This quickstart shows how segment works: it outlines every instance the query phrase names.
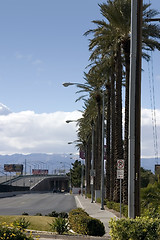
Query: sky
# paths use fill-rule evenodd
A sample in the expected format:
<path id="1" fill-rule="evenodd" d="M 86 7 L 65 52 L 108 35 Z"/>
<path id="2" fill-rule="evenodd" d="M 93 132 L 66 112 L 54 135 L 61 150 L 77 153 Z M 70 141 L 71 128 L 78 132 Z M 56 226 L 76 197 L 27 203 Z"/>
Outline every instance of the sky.
<path id="1" fill-rule="evenodd" d="M 84 83 L 84 73 L 89 62 L 88 37 L 82 36 L 86 31 L 96 26 L 91 21 L 102 19 L 98 3 L 106 2 L 99 0 L 83 0 L 79 1 L 71 0 L 61 0 L 57 1 L 53 0 L 6 0 L 0 2 L 0 87 L 0 154 L 26 153 L 63 153 L 76 152 L 77 150 L 74 145 L 68 143 L 76 140 L 76 123 L 67 124 L 65 121 L 69 119 L 75 120 L 81 117 L 82 102 L 74 102 L 79 97 L 76 93 L 77 89 L 73 86 L 66 88 L 61 84 L 64 82 L 73 82 Z M 148 65 L 143 61 L 142 66 L 143 70 L 142 75 L 142 155 L 144 157 L 150 157 L 154 156 L 152 125 L 151 105 L 150 101 L 149 76 L 154 77 L 155 85 L 156 120 L 157 126 L 158 139 L 160 142 L 160 96 L 159 92 L 160 86 L 160 74 L 159 63 L 160 53 L 156 51 L 153 54 L 152 60 L 153 65 Z M 145 0 L 145 4 L 151 2 L 154 9 L 160 10 L 160 1 L 154 0 L 153 1 Z"/>

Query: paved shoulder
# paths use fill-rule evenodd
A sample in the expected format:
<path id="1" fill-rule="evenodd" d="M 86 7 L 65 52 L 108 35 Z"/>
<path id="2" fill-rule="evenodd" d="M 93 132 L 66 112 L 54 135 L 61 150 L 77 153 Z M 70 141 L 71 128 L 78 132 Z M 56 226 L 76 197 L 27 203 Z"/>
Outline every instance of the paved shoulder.
<path id="1" fill-rule="evenodd" d="M 116 215 L 109 211 L 105 209 L 106 210 L 101 210 L 101 208 L 100 204 L 96 203 L 91 203 L 91 199 L 85 197 L 80 195 L 75 195 L 75 199 L 76 201 L 77 207 L 79 207 L 85 210 L 90 216 L 100 220 L 102 221 L 105 227 L 106 232 L 105 236 L 109 236 L 109 223 L 110 219 L 116 217 Z"/>

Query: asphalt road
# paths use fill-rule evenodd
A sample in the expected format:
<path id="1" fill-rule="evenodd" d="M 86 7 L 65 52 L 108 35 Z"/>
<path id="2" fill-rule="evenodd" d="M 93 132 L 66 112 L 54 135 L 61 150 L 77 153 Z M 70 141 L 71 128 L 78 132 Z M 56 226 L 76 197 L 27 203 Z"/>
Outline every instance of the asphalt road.
<path id="1" fill-rule="evenodd" d="M 0 215 L 23 215 L 21 214 L 25 212 L 31 215 L 35 215 L 36 213 L 40 213 L 43 215 L 48 215 L 46 214 L 53 212 L 51 211 L 62 212 L 68 212 L 72 209 L 76 208 L 76 203 L 73 195 L 62 193 L 29 193 L 31 194 L 26 194 L 18 195 L 13 197 L 1 198 L 0 201 Z"/>

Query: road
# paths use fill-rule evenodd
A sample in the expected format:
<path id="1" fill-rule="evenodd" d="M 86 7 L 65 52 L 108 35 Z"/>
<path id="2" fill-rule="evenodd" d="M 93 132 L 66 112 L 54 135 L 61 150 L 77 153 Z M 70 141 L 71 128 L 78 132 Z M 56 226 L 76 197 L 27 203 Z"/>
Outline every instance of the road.
<path id="1" fill-rule="evenodd" d="M 51 211 L 62 212 L 68 212 L 72 209 L 76 208 L 76 203 L 73 195 L 62 193 L 31 193 L 29 194 L 23 194 L 12 197 L 2 198 L 0 198 L 0 215 L 20 215 L 25 212 L 29 214 L 30 215 L 35 215 L 36 213 L 40 213 L 43 215 L 48 215 L 46 214 L 53 212 Z"/>

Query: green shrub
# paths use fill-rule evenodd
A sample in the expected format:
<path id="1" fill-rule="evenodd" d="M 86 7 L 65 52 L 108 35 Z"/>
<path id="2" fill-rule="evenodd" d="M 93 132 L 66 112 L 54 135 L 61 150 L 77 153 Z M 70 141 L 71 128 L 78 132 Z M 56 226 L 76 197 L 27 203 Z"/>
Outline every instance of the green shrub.
<path id="1" fill-rule="evenodd" d="M 57 232 L 59 234 L 63 234 L 64 232 L 68 232 L 68 222 L 65 218 L 57 217 L 59 218 L 55 218 L 50 225 L 51 229 L 53 232 Z"/>
<path id="2" fill-rule="evenodd" d="M 107 208 L 112 209 L 118 212 L 120 212 L 120 203 L 112 202 L 114 201 L 109 201 L 105 199 L 105 203 Z M 128 206 L 123 204 L 121 204 L 121 211 L 123 216 L 128 217 Z"/>
<path id="3" fill-rule="evenodd" d="M 55 211 L 52 211 L 52 212 L 47 215 L 47 216 L 52 217 L 58 217 L 59 214 Z"/>
<path id="4" fill-rule="evenodd" d="M 107 208 L 112 209 L 113 207 L 113 202 L 109 201 L 106 201 L 106 204 Z"/>
<path id="5" fill-rule="evenodd" d="M 64 218 L 68 218 L 68 213 L 64 212 L 60 212 L 58 215 L 59 217 Z"/>
<path id="6" fill-rule="evenodd" d="M 25 232 L 20 229 L 17 228 L 12 224 L 8 226 L 8 225 L 5 224 L 7 223 L 4 223 L 0 225 L 0 239 L 3 240 L 7 240 L 5 239 L 12 240 L 32 240 L 34 239 L 31 234 L 28 237 Z"/>
<path id="7" fill-rule="evenodd" d="M 149 216 L 147 217 L 151 218 L 159 218 L 160 220 L 160 206 L 156 207 L 158 206 L 155 206 L 151 203 L 149 203 L 147 208 L 141 208 L 141 215 L 145 217 Z"/>
<path id="8" fill-rule="evenodd" d="M 30 222 L 28 221 L 23 217 L 16 219 L 13 223 L 14 226 L 19 228 L 22 229 L 26 229 L 30 224 Z"/>
<path id="9" fill-rule="evenodd" d="M 158 207 L 159 206 L 160 198 L 160 183 L 155 182 L 154 184 L 150 184 L 145 188 L 141 189 L 141 197 L 142 207 L 147 208 L 145 207 L 149 207 L 147 206 L 152 203 L 155 207 Z"/>
<path id="10" fill-rule="evenodd" d="M 90 218 L 87 225 L 87 234 L 93 236 L 103 236 L 105 234 L 105 230 L 104 225 L 100 220 L 92 218 Z"/>
<path id="11" fill-rule="evenodd" d="M 101 198 L 97 198 L 96 201 L 97 203 L 101 203 Z"/>
<path id="12" fill-rule="evenodd" d="M 88 216 L 90 215 L 81 208 L 76 208 L 78 209 L 72 209 L 69 213 L 69 217 L 71 218 L 72 216 L 79 215 L 83 215 Z"/>
<path id="13" fill-rule="evenodd" d="M 42 216 L 42 214 L 40 213 L 36 213 L 35 216 Z"/>
<path id="14" fill-rule="evenodd" d="M 109 223 L 109 227 L 111 228 L 110 233 L 112 240 L 156 240 L 160 239 L 160 220 L 147 217 L 138 217 L 135 219 L 128 219 L 130 218 L 124 219 L 117 219 L 119 220 L 111 219 L 111 221 Z"/>
<path id="15" fill-rule="evenodd" d="M 91 194 L 89 193 L 86 194 L 87 198 L 91 198 Z"/>
<path id="16" fill-rule="evenodd" d="M 103 224 L 100 220 L 90 217 L 88 213 L 86 213 L 83 209 L 77 208 L 79 209 L 74 209 L 70 211 L 69 216 L 69 220 L 70 228 L 77 233 L 85 235 L 99 236 L 103 236 L 105 233 L 104 225 Z"/>
<path id="17" fill-rule="evenodd" d="M 22 215 L 30 215 L 28 213 L 24 212 L 23 211 Z"/>

